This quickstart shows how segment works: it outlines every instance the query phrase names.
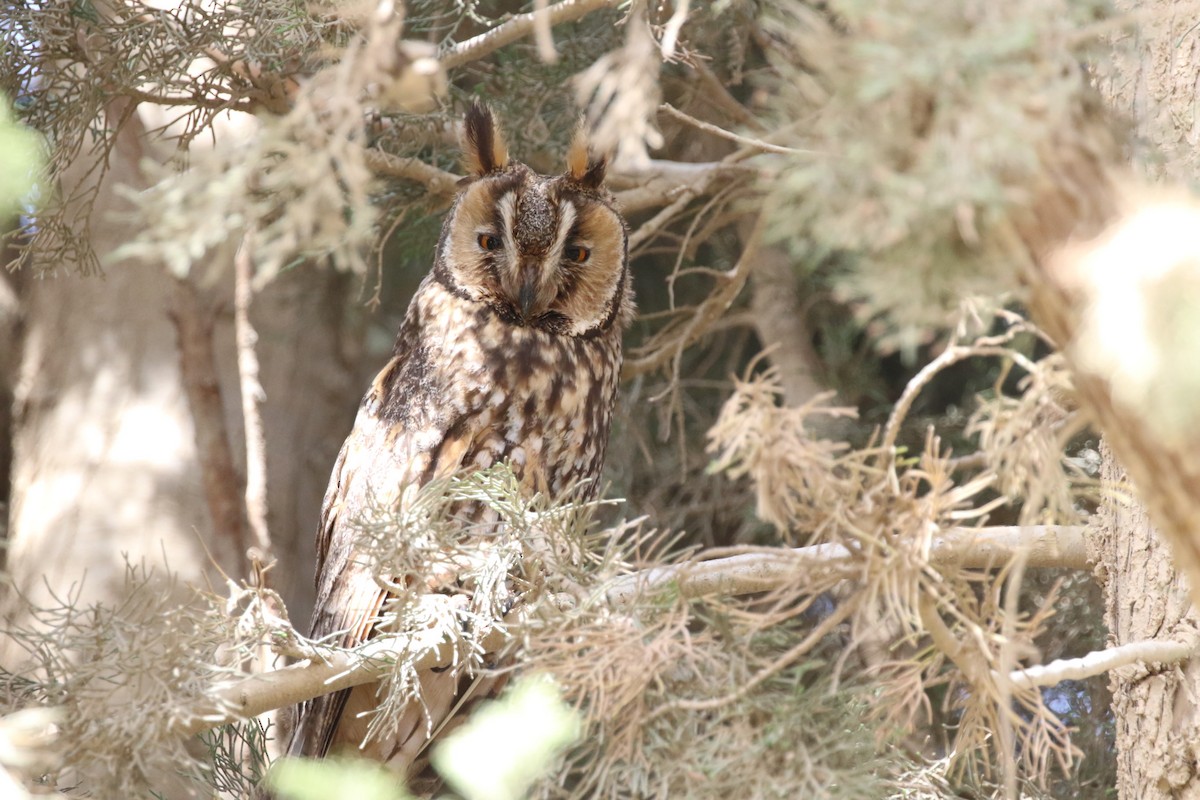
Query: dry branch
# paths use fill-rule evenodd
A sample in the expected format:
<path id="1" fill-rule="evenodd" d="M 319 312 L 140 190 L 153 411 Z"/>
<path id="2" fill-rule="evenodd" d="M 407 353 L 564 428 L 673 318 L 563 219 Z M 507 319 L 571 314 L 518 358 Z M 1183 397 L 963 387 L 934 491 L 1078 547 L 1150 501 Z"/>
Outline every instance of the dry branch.
<path id="1" fill-rule="evenodd" d="M 654 371 L 672 362 L 677 366 L 684 350 L 708 332 L 711 327 L 730 307 L 745 285 L 755 264 L 766 214 L 759 217 L 754 229 L 746 239 L 745 247 L 734 268 L 719 274 L 718 286 L 687 316 L 675 320 L 660 331 L 626 360 L 622 370 L 622 378 L 626 380 L 634 376 Z"/>
<path id="2" fill-rule="evenodd" d="M 652 161 L 649 168 L 632 172 L 615 173 L 609 181 L 615 190 L 616 203 L 624 214 L 632 214 L 673 203 L 683 197 L 690 199 L 707 195 L 728 181 L 757 174 L 753 168 L 733 162 L 688 162 Z M 367 166 L 377 175 L 422 184 L 441 206 L 447 205 L 457 190 L 462 176 L 437 168 L 417 158 L 397 156 L 375 148 L 366 148 L 365 154 Z M 641 241 L 648 233 L 641 233 L 646 226 L 640 226 L 631 239 L 631 246 Z"/>
<path id="3" fill-rule="evenodd" d="M 420 159 L 396 156 L 374 148 L 366 148 L 365 153 L 366 163 L 372 171 L 381 176 L 407 180 L 424 185 L 429 193 L 448 202 L 455 192 L 461 176 L 450 173 L 428 164 Z"/>
<path id="4" fill-rule="evenodd" d="M 246 475 L 245 494 L 246 518 L 256 543 L 251 552 L 241 554 L 249 558 L 256 581 L 260 586 L 265 577 L 263 566 L 272 561 L 272 549 L 267 520 L 267 481 L 265 433 L 261 410 L 265 394 L 259 378 L 257 347 L 258 336 L 250 320 L 250 309 L 253 297 L 254 264 L 253 259 L 253 234 L 247 231 L 235 257 L 235 332 L 238 370 L 246 451 Z"/>
<path id="5" fill-rule="evenodd" d="M 743 136 L 710 123 L 698 119 L 676 108 L 668 103 L 660 104 L 660 110 L 679 120 L 684 122 L 698 129 L 724 139 L 735 142 L 758 151 L 787 155 L 795 155 L 810 154 L 810 151 L 776 145 L 763 140 Z"/>
<path id="6" fill-rule="evenodd" d="M 317 696 L 375 680 L 398 658 L 406 658 L 415 670 L 448 665 L 454 657 L 454 644 L 435 629 L 376 640 L 355 652 L 332 652 L 323 663 L 305 662 L 271 672 L 236 680 L 215 688 L 208 708 L 180 719 L 174 729 L 185 735 L 248 718 Z M 835 570 L 849 563 L 852 556 L 843 546 L 827 544 L 789 550 L 764 551 L 701 562 L 651 569 L 617 579 L 602 590 L 604 600 L 615 607 L 628 606 L 645 593 L 672 586 L 685 597 L 720 594 L 730 596 L 761 592 L 795 583 L 800 575 L 817 570 Z M 1002 566 L 1019 551 L 1025 551 L 1028 565 L 1081 569 L 1088 567 L 1084 551 L 1084 527 L 1033 526 L 1020 528 L 1006 527 L 952 530 L 934 541 L 931 556 L 934 564 L 953 564 L 977 569 Z M 490 636 L 488 646 L 499 646 L 505 634 L 497 632 Z"/>
<path id="7" fill-rule="evenodd" d="M 455 657 L 455 644 L 443 636 L 441 629 L 432 629 L 401 636 L 376 639 L 354 652 L 333 652 L 321 663 L 305 662 L 217 686 L 210 696 L 208 707 L 178 719 L 173 729 L 180 734 L 188 736 L 219 726 L 251 718 L 275 709 L 287 707 L 311 698 L 378 679 L 397 658 L 407 658 L 413 669 L 422 670 L 449 665 Z M 487 643 L 499 646 L 501 634 L 494 633 Z"/>
<path id="8" fill-rule="evenodd" d="M 496 50 L 535 32 L 540 24 L 544 25 L 547 17 L 551 26 L 576 20 L 596 10 L 618 6 L 617 0 L 564 0 L 544 10 L 537 10 L 517 15 L 493 29 L 454 46 L 440 59 L 443 67 L 447 71 L 484 57 Z"/>
<path id="9" fill-rule="evenodd" d="M 641 593 L 675 584 L 676 591 L 687 598 L 711 595 L 732 596 L 767 591 L 794 583 L 799 576 L 811 574 L 815 570 L 834 571 L 847 566 L 854 556 L 844 545 L 828 543 L 784 550 L 775 548 L 723 558 L 648 569 L 616 580 L 605 589 L 607 602 L 617 606 L 629 603 Z M 935 566 L 950 565 L 976 569 L 995 568 L 1003 565 L 1024 550 L 1030 566 L 1085 570 L 1089 568 L 1085 545 L 1086 529 L 1082 526 L 1028 526 L 1024 527 L 994 527 L 954 529 L 934 540 L 929 559 Z"/>
<path id="10" fill-rule="evenodd" d="M 1008 679 L 1013 685 L 1019 687 L 1052 686 L 1066 680 L 1081 680 L 1134 664 L 1162 666 L 1173 664 L 1188 659 L 1197 652 L 1198 641 L 1178 641 L 1146 640 L 1126 644 L 1090 653 L 1082 657 L 1056 660 L 1050 663 L 1012 671 Z"/>

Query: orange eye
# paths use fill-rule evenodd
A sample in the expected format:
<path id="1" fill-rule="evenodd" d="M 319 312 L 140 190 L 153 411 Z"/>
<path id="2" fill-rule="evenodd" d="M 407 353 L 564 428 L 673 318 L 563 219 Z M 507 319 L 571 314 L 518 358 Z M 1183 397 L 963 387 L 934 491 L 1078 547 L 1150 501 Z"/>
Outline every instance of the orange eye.
<path id="1" fill-rule="evenodd" d="M 564 249 L 564 255 L 565 259 L 572 262 L 581 264 L 586 262 L 590 256 L 590 250 L 582 246 L 569 246 Z"/>
<path id="2" fill-rule="evenodd" d="M 499 237 L 491 234 L 479 234 L 477 240 L 480 248 L 487 251 L 494 251 L 501 248 L 501 241 Z"/>

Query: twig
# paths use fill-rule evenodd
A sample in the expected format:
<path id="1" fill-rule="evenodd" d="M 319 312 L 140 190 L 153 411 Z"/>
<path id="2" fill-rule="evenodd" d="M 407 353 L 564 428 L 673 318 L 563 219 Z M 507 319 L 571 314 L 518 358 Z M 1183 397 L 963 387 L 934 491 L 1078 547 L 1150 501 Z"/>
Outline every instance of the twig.
<path id="1" fill-rule="evenodd" d="M 731 119 L 741 125 L 762 129 L 763 125 L 739 102 L 734 98 L 725 84 L 702 59 L 694 59 L 689 62 L 689 66 L 694 70 L 699 79 L 699 94 L 706 100 L 729 115 Z"/>
<path id="2" fill-rule="evenodd" d="M 245 502 L 247 519 L 255 541 L 254 547 L 247 554 L 252 566 L 256 585 L 265 586 L 265 566 L 272 562 L 272 548 L 267 519 L 267 480 L 265 435 L 260 405 L 265 395 L 259 379 L 259 367 L 257 355 L 257 336 L 250 319 L 250 308 L 254 293 L 253 232 L 247 230 L 235 257 L 235 330 L 239 379 L 245 438 L 246 464 Z"/>
<path id="3" fill-rule="evenodd" d="M 859 593 L 840 604 L 835 611 L 823 619 L 803 639 L 764 668 L 755 673 L 753 677 L 725 696 L 700 700 L 678 700 L 665 703 L 644 719 L 647 725 L 656 718 L 675 710 L 702 711 L 715 709 L 738 701 L 765 681 L 797 661 L 819 644 L 821 640 L 851 615 L 861 603 L 863 595 Z"/>
<path id="4" fill-rule="evenodd" d="M 1145 640 L 1092 652 L 1082 657 L 1056 660 L 1050 663 L 1012 671 L 1007 678 L 1017 688 L 1053 686 L 1065 680 L 1081 680 L 1126 666 L 1137 664 L 1163 666 L 1189 659 L 1197 653 L 1199 643 L 1195 641 Z"/>
<path id="5" fill-rule="evenodd" d="M 674 58 L 676 45 L 678 41 L 679 34 L 688 15 L 690 2 L 686 0 L 679 0 L 673 13 L 664 28 L 661 44 L 662 57 L 666 61 L 670 61 Z"/>
<path id="6" fill-rule="evenodd" d="M 705 122 L 689 115 L 667 103 L 660 105 L 661 110 L 682 121 L 699 129 L 725 139 L 736 142 L 760 151 L 788 155 L 818 155 L 813 151 L 804 150 L 776 145 L 762 140 L 745 137 L 711 123 Z"/>
<path id="7" fill-rule="evenodd" d="M 1010 349 L 999 346 L 990 341 L 986 344 L 962 345 L 953 345 L 947 348 L 918 372 L 909 382 L 890 414 L 883 434 L 882 449 L 894 452 L 895 443 L 902 423 L 916 398 L 928 383 L 939 373 L 950 366 L 968 358 L 979 356 L 993 356 L 1012 359 L 1023 366 L 1027 371 L 1034 372 L 1037 368 L 1023 356 Z M 891 467 L 893 485 L 896 485 L 894 458 Z"/>
<path id="8" fill-rule="evenodd" d="M 685 208 L 696 196 L 695 191 L 688 187 L 681 187 L 673 201 L 662 209 L 649 220 L 641 225 L 629 235 L 628 247 L 631 253 L 636 253 L 640 245 L 648 240 Z"/>
<path id="9" fill-rule="evenodd" d="M 517 15 L 493 29 L 456 45 L 447 51 L 440 59 L 443 68 L 447 71 L 483 57 L 534 32 L 539 22 L 539 13 L 549 18 L 549 27 L 573 21 L 599 9 L 618 6 L 618 0 L 564 0 L 543 11 L 534 11 Z"/>
<path id="10" fill-rule="evenodd" d="M 552 22 L 548 14 L 547 0 L 534 0 L 534 18 L 535 40 L 537 46 L 539 58 L 546 63 L 556 63 L 559 58 L 554 45 L 552 33 Z"/>
<path id="11" fill-rule="evenodd" d="M 656 370 L 672 360 L 680 358 L 684 350 L 707 332 L 709 328 L 731 305 L 745 285 L 756 257 L 766 214 L 760 214 L 755 230 L 747 240 L 746 246 L 737 263 L 732 269 L 722 275 L 722 280 L 717 289 L 700 303 L 686 323 L 669 327 L 654 337 L 642 350 L 646 354 L 626 361 L 621 375 L 625 379 Z"/>
<path id="12" fill-rule="evenodd" d="M 649 169 L 637 172 L 619 173 L 610 179 L 610 185 L 625 190 L 615 192 L 618 207 L 627 215 L 672 203 L 685 193 L 691 194 L 693 198 L 706 195 L 724 182 L 747 178 L 759 174 L 756 169 L 737 163 L 733 158 L 717 162 L 688 162 L 652 161 Z"/>

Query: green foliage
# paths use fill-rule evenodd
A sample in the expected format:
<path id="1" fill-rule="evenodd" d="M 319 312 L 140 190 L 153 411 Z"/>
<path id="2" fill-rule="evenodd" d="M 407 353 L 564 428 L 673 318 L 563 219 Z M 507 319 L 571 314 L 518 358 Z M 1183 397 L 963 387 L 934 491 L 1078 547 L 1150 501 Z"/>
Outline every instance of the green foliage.
<path id="1" fill-rule="evenodd" d="M 28 201 L 44 163 L 42 144 L 34 131 L 16 122 L 10 113 L 7 98 L 0 91 L 0 217 L 4 217 L 16 210 L 22 202 Z"/>
<path id="2" fill-rule="evenodd" d="M 1079 61 L 1084 54 L 1077 28 L 1101 13 L 1098 4 L 1030 1 L 987 6 L 902 0 L 866 3 L 848 0 L 829 4 L 832 22 L 797 3 L 784 3 L 771 27 L 785 42 L 786 61 L 779 62 L 780 125 L 806 119 L 787 139 L 803 152 L 793 157 L 773 188 L 779 200 L 773 226 L 774 237 L 793 243 L 801 259 L 811 258 L 811 247 L 856 252 L 859 262 L 835 281 L 837 297 L 855 303 L 861 323 L 875 322 L 880 348 L 909 353 L 950 322 L 949 313 L 966 298 L 998 298 L 1018 288 L 1017 262 L 1004 245 L 1011 214 L 1028 200 L 1030 187 L 1044 171 L 1045 148 L 1056 136 L 1071 135 L 1074 114 L 1089 90 Z"/>
<path id="3" fill-rule="evenodd" d="M 197 738 L 204 746 L 207 752 L 206 760 L 193 774 L 199 785 L 231 798 L 252 798 L 271 762 L 269 750 L 271 724 L 257 719 L 252 719 L 244 722 L 221 726 L 199 734 Z"/>
<path id="4" fill-rule="evenodd" d="M 525 796 L 530 786 L 552 766 L 561 750 L 577 739 L 581 727 L 577 713 L 561 699 L 559 692 L 550 680 L 528 675 L 507 690 L 502 697 L 475 712 L 469 721 L 434 749 L 431 761 L 449 784 L 468 800 L 518 800 Z"/>
<path id="5" fill-rule="evenodd" d="M 294 759 L 283 759 L 274 765 L 267 778 L 268 786 L 282 800 L 329 800 L 333 798 L 353 798 L 357 800 L 408 800 L 411 796 L 403 788 L 395 773 L 376 763 L 360 759 L 326 759 L 321 761 Z"/>

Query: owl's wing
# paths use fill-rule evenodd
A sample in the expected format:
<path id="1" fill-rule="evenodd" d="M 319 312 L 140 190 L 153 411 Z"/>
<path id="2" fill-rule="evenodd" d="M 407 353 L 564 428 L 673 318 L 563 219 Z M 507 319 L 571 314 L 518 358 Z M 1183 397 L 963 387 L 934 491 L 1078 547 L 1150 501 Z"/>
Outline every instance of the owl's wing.
<path id="1" fill-rule="evenodd" d="M 317 641 L 341 634 L 336 643 L 349 648 L 369 640 L 388 595 L 375 580 L 363 555 L 357 548 L 354 524 L 375 509 L 394 506 L 407 486 L 419 486 L 457 471 L 479 432 L 480 419 L 446 395 L 452 388 L 429 386 L 429 371 L 420 362 L 426 355 L 414 330 L 401 332 L 395 356 L 378 375 L 363 400 L 354 426 L 337 458 L 323 504 L 317 538 L 317 593 L 310 636 Z M 361 741 L 368 722 L 358 714 L 374 707 L 375 684 L 322 696 L 300 706 L 288 754 L 323 758 L 333 747 Z"/>

